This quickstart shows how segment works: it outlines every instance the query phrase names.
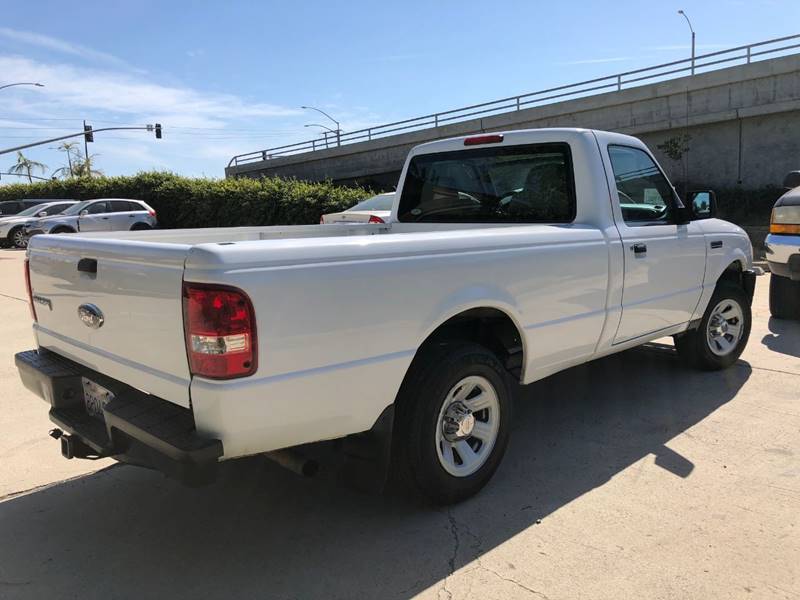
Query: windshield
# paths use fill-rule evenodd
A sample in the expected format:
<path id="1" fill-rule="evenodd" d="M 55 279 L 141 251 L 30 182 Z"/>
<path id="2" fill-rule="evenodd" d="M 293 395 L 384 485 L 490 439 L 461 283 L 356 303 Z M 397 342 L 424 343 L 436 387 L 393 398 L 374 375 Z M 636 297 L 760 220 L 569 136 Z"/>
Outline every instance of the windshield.
<path id="1" fill-rule="evenodd" d="M 60 214 L 68 216 L 77 215 L 92 201 L 83 201 L 76 204 L 72 206 Z"/>
<path id="2" fill-rule="evenodd" d="M 345 212 L 354 211 L 378 210 L 383 211 L 390 211 L 391 209 L 394 198 L 394 193 L 387 193 L 374 196 L 363 201 L 350 208 Z"/>
<path id="3" fill-rule="evenodd" d="M 18 213 L 17 216 L 21 216 L 21 217 L 34 215 L 38 212 L 45 209 L 42 203 L 38 205 L 35 205 L 24 210 Z"/>

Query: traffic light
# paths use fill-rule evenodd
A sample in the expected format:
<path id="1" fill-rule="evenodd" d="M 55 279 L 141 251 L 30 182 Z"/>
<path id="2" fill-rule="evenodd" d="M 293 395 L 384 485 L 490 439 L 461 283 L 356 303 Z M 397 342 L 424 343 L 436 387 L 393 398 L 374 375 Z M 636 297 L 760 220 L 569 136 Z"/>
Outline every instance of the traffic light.
<path id="1" fill-rule="evenodd" d="M 155 135 L 156 139 L 162 139 L 162 127 L 160 123 L 156 123 L 155 126 Z"/>
<path id="2" fill-rule="evenodd" d="M 94 141 L 92 129 L 92 127 L 93 126 L 84 124 L 84 134 L 86 142 L 92 142 Z"/>

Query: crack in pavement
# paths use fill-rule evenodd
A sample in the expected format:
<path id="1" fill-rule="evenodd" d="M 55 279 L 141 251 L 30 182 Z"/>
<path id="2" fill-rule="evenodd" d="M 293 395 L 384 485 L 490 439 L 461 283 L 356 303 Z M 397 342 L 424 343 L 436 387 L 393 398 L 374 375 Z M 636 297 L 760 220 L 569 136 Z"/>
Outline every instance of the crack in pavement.
<path id="1" fill-rule="evenodd" d="M 440 591 L 445 593 L 450 600 L 453 596 L 447 586 L 447 581 L 455 572 L 456 561 L 461 545 L 461 537 L 460 532 L 463 528 L 464 533 L 474 540 L 475 544 L 472 548 L 476 551 L 475 558 L 475 562 L 478 569 L 485 571 L 493 575 L 502 581 L 510 583 L 527 592 L 545 600 L 551 600 L 545 593 L 530 587 L 520 582 L 513 578 L 505 576 L 493 569 L 483 564 L 481 558 L 483 551 L 482 539 L 472 531 L 467 524 L 458 522 L 452 513 L 452 509 L 448 508 L 445 512 L 449 522 L 451 534 L 454 544 L 452 557 L 448 561 L 449 571 L 448 575 L 444 578 L 443 585 Z"/>
<path id="2" fill-rule="evenodd" d="M 29 301 L 25 298 L 21 298 L 14 296 L 1 293 L 0 293 L 0 297 L 2 297 L 19 301 L 26 303 Z"/>

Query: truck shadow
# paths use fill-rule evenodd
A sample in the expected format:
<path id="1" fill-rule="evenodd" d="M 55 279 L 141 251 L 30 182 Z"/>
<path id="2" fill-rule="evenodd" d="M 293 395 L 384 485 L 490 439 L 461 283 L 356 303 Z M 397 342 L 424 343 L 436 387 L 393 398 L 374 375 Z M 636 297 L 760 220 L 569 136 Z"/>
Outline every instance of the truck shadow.
<path id="1" fill-rule="evenodd" d="M 762 338 L 762 343 L 772 351 L 796 357 L 800 357 L 800 322 L 787 320 L 777 319 L 771 316 L 768 322 L 769 333 Z"/>
<path id="2" fill-rule="evenodd" d="M 0 527 L 5 543 L 0 546 L 0 593 L 4 598 L 57 596 L 61 597 L 102 598 L 134 595 L 142 597 L 408 598 L 430 587 L 441 585 L 448 575 L 525 530 L 535 526 L 564 505 L 594 489 L 639 460 L 654 455 L 656 464 L 682 479 L 701 466 L 667 448 L 665 444 L 735 397 L 750 375 L 750 366 L 743 361 L 724 372 L 700 373 L 683 368 L 670 348 L 652 345 L 569 370 L 519 390 L 514 433 L 505 461 L 488 487 L 476 497 L 450 509 L 435 509 L 406 498 L 366 496 L 337 485 L 330 474 L 308 481 L 258 457 L 224 464 L 218 484 L 194 491 L 150 472 L 123 465 L 0 502 Z"/>

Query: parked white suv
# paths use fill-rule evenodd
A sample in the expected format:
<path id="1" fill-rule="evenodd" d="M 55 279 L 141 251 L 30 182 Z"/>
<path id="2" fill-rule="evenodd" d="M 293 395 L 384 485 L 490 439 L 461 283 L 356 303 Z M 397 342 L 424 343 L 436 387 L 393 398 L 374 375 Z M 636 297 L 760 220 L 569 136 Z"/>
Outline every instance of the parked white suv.
<path id="1" fill-rule="evenodd" d="M 103 198 L 83 201 L 73 206 L 57 216 L 42 218 L 25 224 L 27 237 L 40 234 L 103 231 L 141 230 L 153 229 L 157 224 L 156 211 L 144 202 L 139 200 L 110 198 Z"/>

